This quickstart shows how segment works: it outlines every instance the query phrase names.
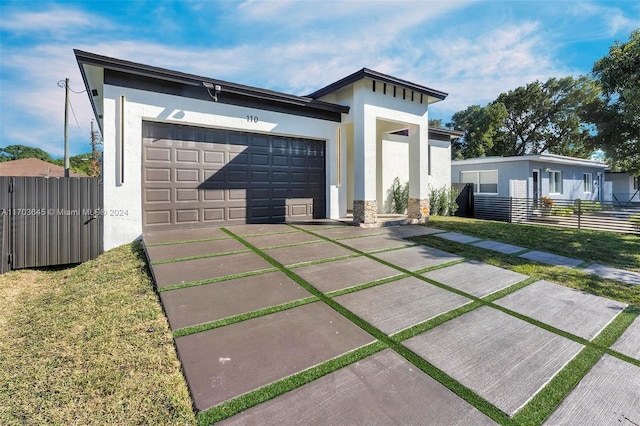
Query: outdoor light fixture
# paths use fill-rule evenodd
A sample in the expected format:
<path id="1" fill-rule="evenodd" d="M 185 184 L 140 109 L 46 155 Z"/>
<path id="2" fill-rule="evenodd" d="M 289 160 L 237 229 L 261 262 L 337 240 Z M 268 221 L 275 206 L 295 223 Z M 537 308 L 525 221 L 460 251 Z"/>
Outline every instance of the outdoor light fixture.
<path id="1" fill-rule="evenodd" d="M 220 94 L 221 89 L 221 85 L 215 85 L 209 82 L 202 82 L 203 85 L 207 90 L 209 94 L 213 99 L 215 102 L 219 102 L 217 96 L 219 92 Z M 213 92 L 212 94 L 212 90 L 213 88 Z"/>

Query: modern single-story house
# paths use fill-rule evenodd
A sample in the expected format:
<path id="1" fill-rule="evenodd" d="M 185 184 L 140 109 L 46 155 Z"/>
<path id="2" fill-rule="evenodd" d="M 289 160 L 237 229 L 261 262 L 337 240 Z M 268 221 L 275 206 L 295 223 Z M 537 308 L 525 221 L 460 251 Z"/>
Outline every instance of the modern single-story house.
<path id="1" fill-rule="evenodd" d="M 474 183 L 474 192 L 478 194 L 501 197 L 527 198 L 536 200 L 543 196 L 559 200 L 594 200 L 606 201 L 611 199 L 611 186 L 604 181 L 605 164 L 595 161 L 548 154 L 506 157 L 482 157 L 451 162 L 452 174 L 452 182 Z"/>
<path id="2" fill-rule="evenodd" d="M 634 176 L 626 172 L 613 172 L 606 170 L 605 177 L 606 183 L 611 183 L 612 187 L 612 202 L 624 205 L 631 203 L 640 203 L 640 176 Z"/>
<path id="3" fill-rule="evenodd" d="M 427 218 L 429 188 L 449 184 L 450 138 L 456 135 L 428 131 L 428 105 L 444 100 L 447 93 L 364 68 L 307 96 L 296 96 L 74 50 L 104 140 L 103 167 L 105 211 L 119 211 L 119 215 L 104 217 L 105 250 L 133 240 L 145 232 L 164 229 L 327 218 L 340 219 L 352 211 L 354 223 L 376 223 L 378 214 L 387 212 L 386 194 L 395 174 L 391 169 L 403 169 L 410 184 L 409 217 L 421 222 Z"/>
<path id="4" fill-rule="evenodd" d="M 64 167 L 53 164 L 37 158 L 23 158 L 25 159 L 12 160 L 4 162 L 0 162 L 0 176 L 12 176 L 35 177 L 45 177 L 49 178 L 64 177 Z M 70 177 L 87 177 L 87 175 L 78 172 L 70 171 L 69 174 Z"/>

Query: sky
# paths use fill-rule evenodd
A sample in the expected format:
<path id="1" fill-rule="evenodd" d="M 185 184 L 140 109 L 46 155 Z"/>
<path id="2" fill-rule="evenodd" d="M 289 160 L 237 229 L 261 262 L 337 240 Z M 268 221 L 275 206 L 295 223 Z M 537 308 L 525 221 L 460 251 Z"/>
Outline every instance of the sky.
<path id="1" fill-rule="evenodd" d="M 60 158 L 64 151 L 64 90 L 57 82 L 70 78 L 72 112 L 69 123 L 70 152 L 74 155 L 90 151 L 90 123 L 94 116 L 86 93 L 79 93 L 85 89 L 72 49 L 79 49 L 107 56 L 296 95 L 306 95 L 364 67 L 449 93 L 445 101 L 430 106 L 429 117 L 448 121 L 454 113 L 474 104 L 486 105 L 498 95 L 539 79 L 589 74 L 595 61 L 605 56 L 615 40 L 626 42 L 633 30 L 640 27 L 640 0 L 567 1 L 563 0 L 509 1 L 438 0 L 428 1 L 261 1 L 257 0 L 239 1 L 70 1 L 0 0 L 0 147 L 17 144 L 38 147 Z"/>

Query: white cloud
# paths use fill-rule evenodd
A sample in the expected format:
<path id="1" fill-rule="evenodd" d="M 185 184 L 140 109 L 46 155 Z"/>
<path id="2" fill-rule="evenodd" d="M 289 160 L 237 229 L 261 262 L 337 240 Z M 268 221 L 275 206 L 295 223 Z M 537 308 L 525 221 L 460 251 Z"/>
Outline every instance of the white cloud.
<path id="1" fill-rule="evenodd" d="M 103 28 L 114 26 L 106 20 L 92 14 L 87 13 L 74 9 L 62 7 L 52 7 L 44 11 L 35 12 L 13 11 L 5 12 L 2 21 L 0 21 L 0 29 L 18 34 L 27 33 L 31 35 L 42 33 L 62 35 L 76 33 L 80 30 L 91 28 Z"/>

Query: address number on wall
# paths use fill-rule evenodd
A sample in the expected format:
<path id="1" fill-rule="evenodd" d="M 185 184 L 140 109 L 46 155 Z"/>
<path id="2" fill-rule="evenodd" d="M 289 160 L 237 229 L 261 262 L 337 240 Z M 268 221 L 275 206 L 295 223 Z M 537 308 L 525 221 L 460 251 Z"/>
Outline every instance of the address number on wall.
<path id="1" fill-rule="evenodd" d="M 246 117 L 247 122 L 258 123 L 259 121 L 259 120 L 258 116 L 248 115 Z"/>

